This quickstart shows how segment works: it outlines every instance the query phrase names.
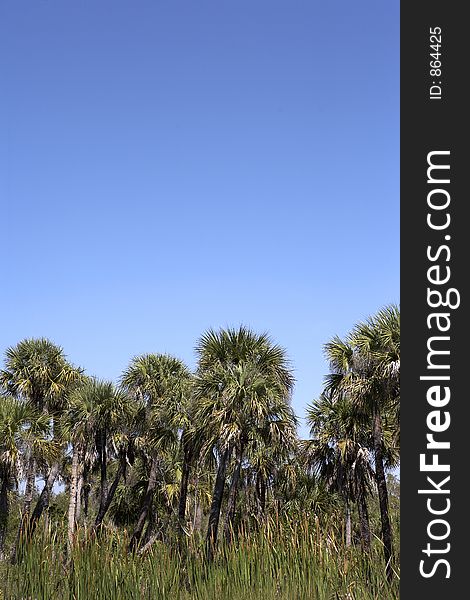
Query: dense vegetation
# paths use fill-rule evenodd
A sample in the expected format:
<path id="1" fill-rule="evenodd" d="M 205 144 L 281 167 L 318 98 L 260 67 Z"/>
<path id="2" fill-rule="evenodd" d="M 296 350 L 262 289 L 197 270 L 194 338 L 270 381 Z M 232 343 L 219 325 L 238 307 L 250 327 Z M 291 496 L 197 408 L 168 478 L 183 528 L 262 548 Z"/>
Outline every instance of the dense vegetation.
<path id="1" fill-rule="evenodd" d="M 0 597 L 45 599 L 130 598 L 230 598 L 381 599 L 398 597 L 398 484 L 390 472 L 399 462 L 399 310 L 393 305 L 354 327 L 344 339 L 334 338 L 324 348 L 331 367 L 321 396 L 306 409 L 311 439 L 298 439 L 296 418 L 289 402 L 295 380 L 285 351 L 267 336 L 244 328 L 204 332 L 196 347 L 198 362 L 194 374 L 178 359 L 161 353 L 134 357 L 116 385 L 88 375 L 68 362 L 62 349 L 46 339 L 25 339 L 7 350 L 0 380 Z"/>

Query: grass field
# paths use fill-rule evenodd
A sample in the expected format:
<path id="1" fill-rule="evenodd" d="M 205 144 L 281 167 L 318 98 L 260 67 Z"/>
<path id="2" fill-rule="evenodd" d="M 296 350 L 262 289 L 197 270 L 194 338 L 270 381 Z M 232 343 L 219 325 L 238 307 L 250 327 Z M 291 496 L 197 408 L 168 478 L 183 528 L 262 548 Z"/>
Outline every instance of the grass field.
<path id="1" fill-rule="evenodd" d="M 238 542 L 230 547 L 222 547 L 213 562 L 208 564 L 204 561 L 202 547 L 193 543 L 182 551 L 174 550 L 158 541 L 144 555 L 128 554 L 126 549 L 128 540 L 125 534 L 106 533 L 101 539 L 87 539 L 82 530 L 70 555 L 66 558 L 66 537 L 58 533 L 42 533 L 30 544 L 24 547 L 22 559 L 18 565 L 3 564 L 1 574 L 1 599 L 42 600 L 132 600 L 138 599 L 179 600 L 195 599 L 200 600 L 393 600 L 399 597 L 399 578 L 396 570 L 391 584 L 386 581 L 380 542 L 376 540 L 370 555 L 366 558 L 358 547 L 346 549 L 321 536 L 305 522 L 276 530 L 268 528 L 251 539 L 239 538 Z"/>

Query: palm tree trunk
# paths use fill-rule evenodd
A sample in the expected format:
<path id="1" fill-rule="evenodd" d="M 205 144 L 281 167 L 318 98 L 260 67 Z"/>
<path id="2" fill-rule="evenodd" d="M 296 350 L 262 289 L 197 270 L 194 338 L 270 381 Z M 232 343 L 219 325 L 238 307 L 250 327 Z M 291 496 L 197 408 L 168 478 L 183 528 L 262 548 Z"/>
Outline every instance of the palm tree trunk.
<path id="1" fill-rule="evenodd" d="M 222 502 L 225 483 L 226 470 L 230 451 L 228 446 L 220 458 L 213 494 L 210 510 L 206 540 L 206 556 L 207 560 L 212 561 L 214 555 L 214 551 L 217 539 L 218 527 Z"/>
<path id="2" fill-rule="evenodd" d="M 25 524 L 25 520 L 29 517 L 34 490 L 35 486 L 36 474 L 36 463 L 35 459 L 31 457 L 28 462 L 26 475 L 26 479 L 24 499 L 23 509 L 22 516 L 22 521 L 21 526 Z"/>
<path id="3" fill-rule="evenodd" d="M 360 524 L 361 536 L 361 543 L 362 547 L 365 552 L 369 552 L 371 543 L 371 536 L 367 503 L 365 492 L 361 491 L 357 500 L 358 511 Z"/>
<path id="4" fill-rule="evenodd" d="M 93 529 L 95 530 L 101 525 L 104 518 L 110 506 L 120 480 L 124 472 L 125 466 L 125 459 L 121 457 L 119 466 L 116 473 L 112 484 L 110 488 L 103 506 L 100 505 L 100 507 L 96 517 Z"/>
<path id="5" fill-rule="evenodd" d="M 142 502 L 139 518 L 129 544 L 129 551 L 133 551 L 136 547 L 140 539 L 147 517 L 149 513 L 157 481 L 157 459 L 153 458 L 151 462 L 151 466 L 147 488 L 145 495 Z"/>
<path id="6" fill-rule="evenodd" d="M 195 502 L 195 506 L 193 524 L 193 532 L 197 530 L 201 534 L 202 526 L 203 510 L 201 504 L 196 497 Z"/>
<path id="7" fill-rule="evenodd" d="M 39 520 L 44 510 L 49 505 L 49 498 L 55 481 L 59 472 L 59 463 L 54 463 L 49 472 L 40 495 L 32 512 L 29 523 L 29 534 L 32 536 Z"/>
<path id="8" fill-rule="evenodd" d="M 81 502 L 83 486 L 84 482 L 83 469 L 82 467 L 81 472 L 78 480 L 77 487 L 77 497 L 76 512 L 75 519 L 76 517 L 76 521 L 78 524 L 80 520 L 81 512 L 82 502 Z"/>
<path id="9" fill-rule="evenodd" d="M 100 465 L 100 498 L 99 513 L 105 510 L 106 499 L 108 494 L 107 477 L 107 462 L 106 439 L 106 429 L 101 429 L 97 434 L 97 439 L 98 453 Z"/>
<path id="10" fill-rule="evenodd" d="M 153 534 L 145 543 L 143 546 L 141 546 L 138 552 L 138 555 L 144 555 L 150 548 L 159 538 L 158 534 Z"/>
<path id="11" fill-rule="evenodd" d="M 373 417 L 373 436 L 376 480 L 377 484 L 381 519 L 381 527 L 382 539 L 384 550 L 384 555 L 386 566 L 386 574 L 389 581 L 392 577 L 392 535 L 388 504 L 388 494 L 383 463 L 382 434 L 381 418 L 378 410 L 375 410 Z"/>
<path id="12" fill-rule="evenodd" d="M 201 530 L 202 516 L 202 509 L 199 500 L 199 474 L 197 474 L 194 488 L 194 496 L 193 519 L 193 524 L 192 529 L 193 533 Z"/>
<path id="13" fill-rule="evenodd" d="M 236 465 L 231 481 L 227 505 L 227 515 L 225 523 L 224 532 L 225 538 L 228 543 L 232 540 L 233 527 L 236 513 L 236 503 L 239 485 L 241 470 L 241 466 L 243 458 L 244 443 L 240 442 Z"/>
<path id="14" fill-rule="evenodd" d="M 173 514 L 171 506 L 167 504 L 166 509 L 167 513 L 165 517 L 161 519 L 160 535 L 161 539 L 164 543 L 168 543 L 168 537 L 169 539 L 168 533 Z"/>
<path id="15" fill-rule="evenodd" d="M 0 560 L 4 558 L 4 552 L 5 542 L 7 531 L 9 512 L 8 491 L 8 487 L 9 479 L 8 474 L 4 471 L 2 478 L 2 482 L 0 488 Z"/>
<path id="16" fill-rule="evenodd" d="M 263 518 L 265 514 L 266 502 L 266 484 L 264 476 L 258 474 L 257 479 L 256 488 L 258 501 L 259 511 L 259 516 Z"/>
<path id="17" fill-rule="evenodd" d="M 347 504 L 346 502 L 345 521 L 345 542 L 346 548 L 347 548 L 351 547 L 352 538 L 351 533 L 351 510 L 349 502 Z"/>
<path id="18" fill-rule="evenodd" d="M 18 554 L 25 534 L 25 530 L 29 521 L 29 517 L 34 490 L 36 477 L 36 462 L 33 457 L 29 457 L 27 464 L 25 489 L 23 509 L 19 525 L 16 539 L 11 556 L 11 563 L 15 565 L 18 559 Z"/>
<path id="19" fill-rule="evenodd" d="M 188 445 L 184 443 L 183 452 L 183 457 L 182 474 L 181 479 L 179 500 L 178 513 L 178 517 L 179 525 L 182 532 L 185 520 L 189 479 L 190 474 L 191 452 Z"/>
<path id="20" fill-rule="evenodd" d="M 88 480 L 89 472 L 89 466 L 86 462 L 83 471 L 83 508 L 85 523 L 88 517 L 89 500 L 89 496 L 91 489 L 91 485 Z"/>
<path id="21" fill-rule="evenodd" d="M 74 446 L 73 451 L 71 474 L 70 494 L 68 516 L 68 544 L 67 544 L 69 552 L 73 546 L 76 514 L 77 494 L 77 486 L 79 474 L 79 450 L 77 446 Z"/>

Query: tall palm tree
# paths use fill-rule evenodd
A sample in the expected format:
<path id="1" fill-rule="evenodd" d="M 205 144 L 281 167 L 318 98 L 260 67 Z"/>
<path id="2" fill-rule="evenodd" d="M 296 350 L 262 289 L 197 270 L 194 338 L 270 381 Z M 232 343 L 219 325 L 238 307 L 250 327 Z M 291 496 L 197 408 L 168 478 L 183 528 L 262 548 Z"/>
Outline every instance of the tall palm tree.
<path id="1" fill-rule="evenodd" d="M 372 469 L 369 459 L 370 433 L 368 425 L 368 416 L 363 414 L 346 398 L 336 400 L 327 394 L 322 394 L 317 402 L 307 408 L 307 421 L 310 426 L 313 439 L 310 443 L 304 444 L 304 460 L 328 485 L 331 490 L 336 491 L 342 496 L 346 506 L 346 546 L 351 545 L 351 502 L 357 502 L 361 531 L 361 541 L 365 550 L 369 550 L 371 541 L 367 502 L 367 496 L 371 493 Z"/>
<path id="2" fill-rule="evenodd" d="M 368 408 L 372 417 L 372 431 L 376 476 L 378 491 L 385 559 L 387 564 L 387 574 L 390 580 L 392 574 L 391 562 L 393 549 L 391 525 L 389 511 L 387 486 L 384 466 L 385 460 L 383 421 L 385 415 L 393 415 L 395 419 L 395 426 L 399 431 L 400 367 L 400 315 L 398 307 L 390 306 L 383 309 L 364 323 L 359 323 L 352 332 L 352 341 L 366 368 L 368 379 L 366 385 L 360 384 L 362 400 Z M 398 434 L 395 439 L 399 441 Z"/>
<path id="3" fill-rule="evenodd" d="M 75 387 L 68 397 L 68 405 L 62 419 L 62 430 L 67 438 L 72 444 L 72 464 L 69 511 L 69 542 L 72 543 L 77 511 L 80 500 L 78 492 L 82 464 L 86 453 L 94 449 L 100 474 L 100 482 L 99 505 L 94 525 L 95 530 L 100 526 L 110 505 L 125 468 L 125 443 L 127 436 L 128 426 L 135 414 L 135 405 L 130 397 L 111 383 L 94 378 L 88 378 L 83 385 Z M 112 485 L 109 489 L 107 473 L 110 450 L 110 445 L 115 447 L 118 439 L 120 444 L 119 455 L 119 462 Z"/>
<path id="4" fill-rule="evenodd" d="M 8 395 L 0 397 L 0 558 L 3 554 L 9 514 L 9 504 L 8 493 L 27 463 L 31 456 L 40 459 L 45 459 L 57 458 L 58 448 L 54 442 L 49 439 L 50 425 L 49 419 L 35 408 L 31 404 Z"/>
<path id="5" fill-rule="evenodd" d="M 278 435 L 278 442 L 283 444 L 285 432 L 295 430 L 296 420 L 289 403 L 294 380 L 284 349 L 273 343 L 267 334 L 257 334 L 245 327 L 217 331 L 209 330 L 200 339 L 196 349 L 198 356 L 198 369 L 195 382 L 195 396 L 197 403 L 195 422 L 206 438 L 206 449 L 217 448 L 218 465 L 209 517 L 206 545 L 206 556 L 212 559 L 216 542 L 226 476 L 229 459 L 235 454 L 235 463 L 229 493 L 227 532 L 232 527 L 240 479 L 240 471 L 249 443 L 262 431 L 270 430 L 274 435 Z"/>
<path id="6" fill-rule="evenodd" d="M 76 388 L 70 395 L 67 408 L 62 415 L 61 426 L 63 435 L 72 445 L 72 461 L 69 491 L 68 526 L 68 546 L 69 552 L 73 544 L 77 510 L 77 505 L 80 501 L 78 494 L 78 487 L 80 464 L 90 443 L 93 438 L 95 427 L 93 420 L 94 394 L 95 382 L 88 380 L 84 385 Z"/>
<path id="7" fill-rule="evenodd" d="M 115 493 L 115 485 L 109 491 L 107 472 L 109 453 L 109 445 L 113 434 L 119 432 L 129 421 L 134 415 L 134 404 L 129 396 L 124 391 L 117 388 L 110 382 L 97 379 L 93 379 L 90 383 L 76 394 L 90 398 L 92 406 L 92 415 L 93 429 L 97 459 L 100 471 L 100 485 L 99 506 L 95 522 L 95 528 L 101 523 L 113 497 L 109 492 Z M 124 466 L 121 459 L 118 469 L 119 479 L 122 474 Z"/>
<path id="8" fill-rule="evenodd" d="M 244 489 L 245 501 L 250 495 L 254 496 L 255 503 L 252 513 L 257 515 L 256 528 L 266 516 L 267 495 L 274 496 L 279 490 L 280 478 L 284 479 L 295 485 L 294 481 L 290 479 L 292 472 L 289 468 L 295 456 L 298 442 L 296 430 L 296 420 L 284 398 L 279 403 L 273 404 L 273 411 L 268 418 L 261 420 L 251 431 L 243 456 L 236 455 L 231 479 L 228 492 L 224 533 L 226 541 L 230 542 L 232 538 L 236 512 L 236 505 L 238 490 Z M 273 418 L 273 414 L 277 414 L 277 418 Z"/>
<path id="9" fill-rule="evenodd" d="M 188 425 L 188 417 L 187 406 L 190 393 L 191 375 L 184 363 L 177 358 L 164 354 L 146 354 L 134 358 L 122 376 L 121 381 L 123 388 L 134 396 L 141 404 L 140 434 L 136 442 L 149 466 L 146 491 L 142 499 L 140 513 L 130 543 L 131 551 L 138 545 L 146 522 L 149 517 L 158 479 L 162 466 L 161 451 L 171 446 L 178 452 L 183 449 L 185 469 L 189 469 L 190 456 L 185 431 Z M 189 475 L 189 471 L 181 477 L 185 487 L 180 494 L 180 503 L 186 504 L 187 484 Z M 180 514 L 184 512 L 180 507 Z"/>
<path id="10" fill-rule="evenodd" d="M 399 430 L 399 405 L 400 387 L 399 382 L 400 360 L 400 315 L 398 307 L 393 305 L 384 308 L 365 322 L 355 326 L 345 341 L 335 338 L 324 347 L 332 370 L 326 381 L 326 390 L 335 396 L 348 398 L 362 411 L 369 415 L 373 446 L 375 472 L 381 517 L 381 526 L 387 577 L 392 578 L 392 560 L 393 556 L 392 535 L 388 504 L 388 496 L 384 464 L 385 460 L 383 422 L 384 415 L 393 415 L 397 431 Z"/>
<path id="11" fill-rule="evenodd" d="M 21 341 L 15 346 L 7 349 L 5 355 L 5 368 L 0 371 L 0 384 L 10 393 L 16 397 L 27 401 L 41 413 L 49 413 L 51 418 L 60 406 L 65 393 L 73 384 L 80 380 L 82 370 L 73 366 L 67 361 L 62 348 L 54 344 L 46 338 L 29 338 Z M 31 456 L 26 467 L 25 477 L 26 481 L 22 519 L 20 525 L 20 532 L 29 516 L 36 478 L 36 462 L 34 456 Z"/>

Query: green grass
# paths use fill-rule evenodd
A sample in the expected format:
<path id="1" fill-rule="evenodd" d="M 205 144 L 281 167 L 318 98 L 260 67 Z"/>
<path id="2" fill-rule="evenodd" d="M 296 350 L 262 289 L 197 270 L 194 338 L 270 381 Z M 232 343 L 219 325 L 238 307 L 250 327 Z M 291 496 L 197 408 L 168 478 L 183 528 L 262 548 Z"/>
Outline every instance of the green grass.
<path id="1" fill-rule="evenodd" d="M 69 559 L 65 557 L 66 539 L 62 534 L 39 534 L 25 549 L 22 561 L 17 565 L 1 564 L 0 599 L 5 600 L 190 600 L 393 600 L 398 598 L 398 574 L 390 586 L 386 582 L 380 545 L 377 540 L 369 558 L 365 558 L 359 548 L 345 549 L 337 546 L 334 541 L 321 537 L 305 523 L 273 531 L 269 527 L 254 537 L 241 537 L 236 545 L 221 548 L 214 562 L 208 566 L 203 560 L 201 547 L 192 542 L 182 556 L 159 541 L 143 556 L 128 554 L 126 548 L 128 540 L 125 535 L 109 532 L 98 541 L 86 539 L 82 531 Z"/>

